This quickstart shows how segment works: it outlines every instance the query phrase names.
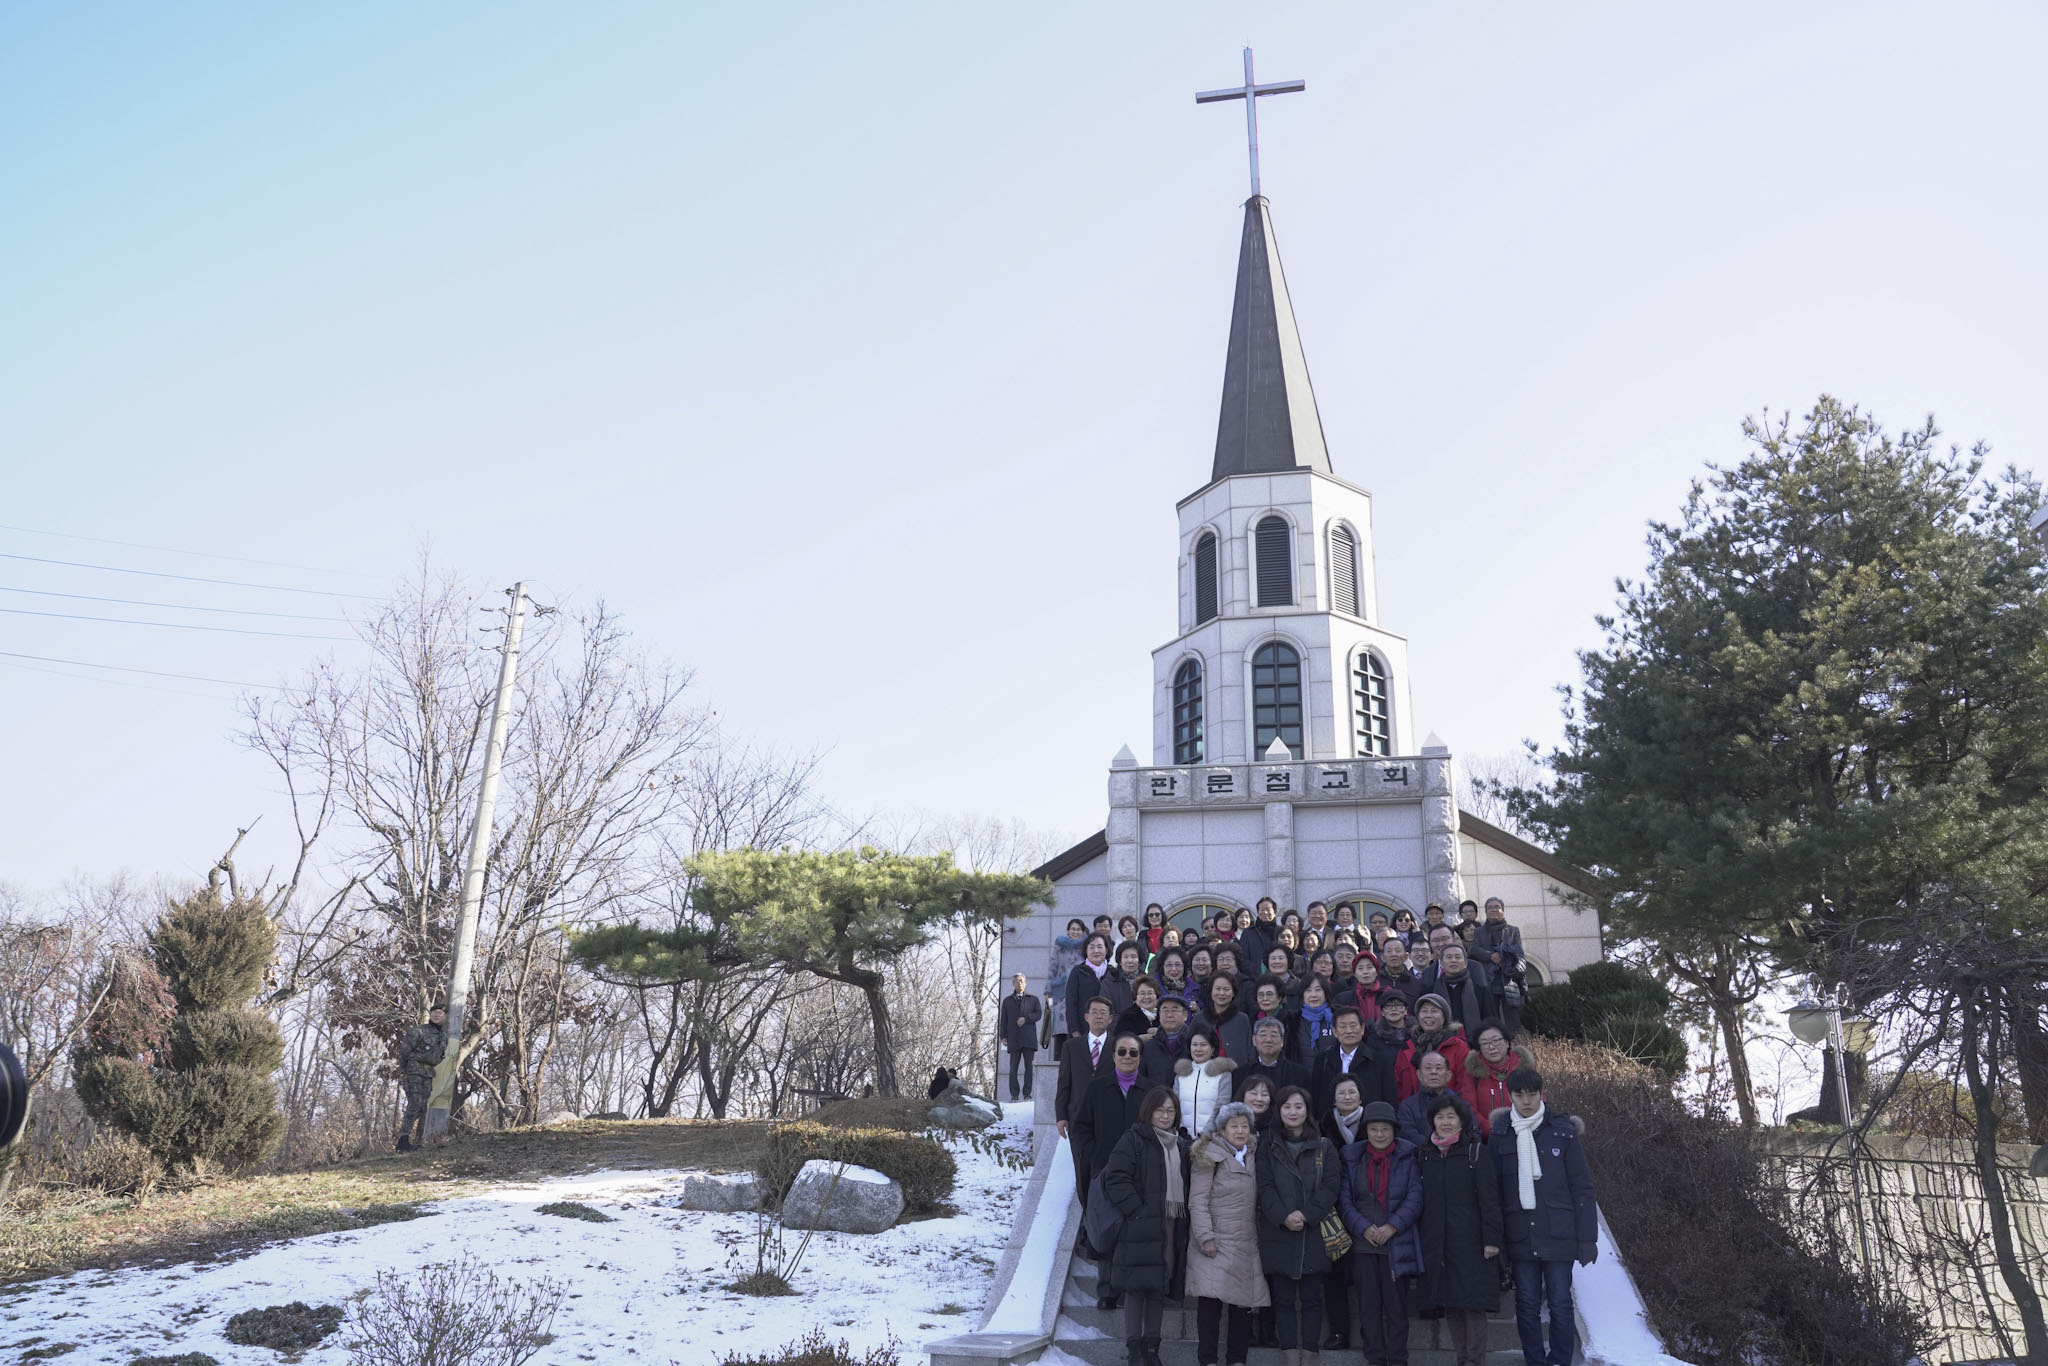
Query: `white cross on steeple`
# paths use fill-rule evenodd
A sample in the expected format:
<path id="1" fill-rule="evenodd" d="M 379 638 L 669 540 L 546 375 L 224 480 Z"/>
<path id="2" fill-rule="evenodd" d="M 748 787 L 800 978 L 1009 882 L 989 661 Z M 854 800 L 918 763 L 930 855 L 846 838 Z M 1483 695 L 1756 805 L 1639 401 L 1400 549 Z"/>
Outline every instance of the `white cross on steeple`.
<path id="1" fill-rule="evenodd" d="M 1297 80 L 1259 85 L 1255 83 L 1253 71 L 1253 51 L 1248 47 L 1243 50 L 1245 80 L 1243 87 L 1200 92 L 1195 96 L 1197 104 L 1242 99 L 1246 105 L 1247 127 L 1250 167 L 1251 195 L 1256 198 L 1260 193 L 1256 108 L 1256 96 L 1304 91 L 1306 82 Z"/>

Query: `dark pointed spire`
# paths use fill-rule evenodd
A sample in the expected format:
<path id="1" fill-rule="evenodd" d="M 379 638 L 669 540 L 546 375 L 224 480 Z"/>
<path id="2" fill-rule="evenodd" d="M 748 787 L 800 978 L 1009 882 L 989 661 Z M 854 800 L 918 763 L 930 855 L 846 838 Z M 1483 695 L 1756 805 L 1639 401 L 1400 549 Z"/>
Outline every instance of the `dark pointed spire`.
<path id="1" fill-rule="evenodd" d="M 1255 195 L 1246 204 L 1212 481 L 1233 475 L 1307 468 L 1332 472 L 1265 197 Z"/>

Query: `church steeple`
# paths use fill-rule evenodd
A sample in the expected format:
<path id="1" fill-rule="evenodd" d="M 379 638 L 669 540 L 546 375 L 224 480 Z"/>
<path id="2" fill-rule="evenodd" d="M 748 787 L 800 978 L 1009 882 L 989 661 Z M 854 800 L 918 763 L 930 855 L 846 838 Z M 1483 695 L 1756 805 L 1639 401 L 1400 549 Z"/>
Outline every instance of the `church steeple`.
<path id="1" fill-rule="evenodd" d="M 1271 222 L 1268 201 L 1256 193 L 1246 204 L 1212 481 L 1239 474 L 1276 472 L 1300 468 L 1332 473 L 1317 409 Z"/>

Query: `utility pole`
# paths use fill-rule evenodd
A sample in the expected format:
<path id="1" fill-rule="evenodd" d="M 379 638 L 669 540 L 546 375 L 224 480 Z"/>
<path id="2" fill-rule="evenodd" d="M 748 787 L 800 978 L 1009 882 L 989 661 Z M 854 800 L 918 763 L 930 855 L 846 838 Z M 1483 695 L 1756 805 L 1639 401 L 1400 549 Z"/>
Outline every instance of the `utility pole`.
<path id="1" fill-rule="evenodd" d="M 447 988 L 446 1049 L 436 1071 L 422 1138 L 432 1142 L 446 1137 L 451 1110 L 492 827 L 492 819 L 506 737 L 509 709 L 528 587 L 523 580 L 508 591 L 511 599 L 473 831 L 462 887 L 462 898 L 454 953 Z"/>

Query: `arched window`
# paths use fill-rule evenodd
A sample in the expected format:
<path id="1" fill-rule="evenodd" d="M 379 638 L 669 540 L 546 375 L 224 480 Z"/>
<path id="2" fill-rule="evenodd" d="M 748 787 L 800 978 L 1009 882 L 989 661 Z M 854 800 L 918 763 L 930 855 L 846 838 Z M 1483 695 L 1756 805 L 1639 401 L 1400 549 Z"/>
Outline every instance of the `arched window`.
<path id="1" fill-rule="evenodd" d="M 1257 605 L 1263 607 L 1291 605 L 1294 601 L 1292 529 L 1286 519 L 1277 515 L 1268 515 L 1258 523 L 1255 530 L 1256 591 Z"/>
<path id="2" fill-rule="evenodd" d="M 1360 649 L 1355 656 L 1352 671 L 1352 686 L 1356 753 L 1361 756 L 1389 755 L 1393 753 L 1391 734 L 1390 689 L 1386 667 L 1379 657 L 1369 649 Z"/>
<path id="3" fill-rule="evenodd" d="M 1337 523 L 1329 531 L 1329 551 L 1332 607 L 1335 611 L 1356 617 L 1362 615 L 1359 608 L 1357 549 L 1354 535 L 1349 527 Z"/>
<path id="4" fill-rule="evenodd" d="M 1194 558 L 1195 621 L 1199 625 L 1212 619 L 1218 615 L 1217 540 L 1213 533 L 1205 531 L 1199 536 L 1195 545 Z"/>
<path id="5" fill-rule="evenodd" d="M 1260 758 L 1275 737 L 1280 738 L 1296 759 L 1303 756 L 1302 698 L 1300 657 L 1294 648 L 1282 642 L 1268 642 L 1254 653 L 1252 663 L 1254 736 L 1253 755 Z"/>
<path id="6" fill-rule="evenodd" d="M 1202 680 L 1202 668 L 1198 661 L 1190 659 L 1182 664 L 1174 676 L 1172 697 L 1173 751 L 1175 764 L 1192 764 L 1201 762 L 1205 758 Z"/>

